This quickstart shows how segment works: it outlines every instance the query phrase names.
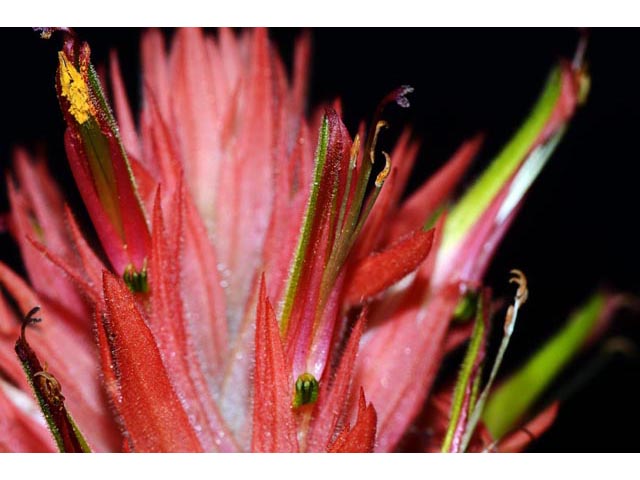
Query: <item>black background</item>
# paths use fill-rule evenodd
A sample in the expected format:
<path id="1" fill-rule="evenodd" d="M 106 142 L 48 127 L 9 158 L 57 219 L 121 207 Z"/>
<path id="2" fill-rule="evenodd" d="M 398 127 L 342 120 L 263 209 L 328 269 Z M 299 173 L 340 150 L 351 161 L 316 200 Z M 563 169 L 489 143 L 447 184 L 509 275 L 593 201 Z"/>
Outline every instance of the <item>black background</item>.
<path id="1" fill-rule="evenodd" d="M 602 287 L 638 294 L 638 200 L 638 144 L 640 121 L 640 80 L 637 57 L 640 38 L 637 30 L 591 29 L 588 56 L 593 85 L 587 104 L 579 111 L 563 141 L 530 192 L 520 214 L 501 246 L 486 280 L 499 294 L 508 295 L 507 281 L 509 268 L 519 267 L 528 275 L 531 298 L 524 309 L 507 356 L 507 371 L 531 354 L 594 289 Z M 320 29 L 312 31 L 313 44 L 310 107 L 339 96 L 343 99 L 346 125 L 354 132 L 360 119 L 369 119 L 379 99 L 399 85 L 412 84 L 411 109 L 389 112 L 392 128 L 385 141 L 389 144 L 403 126 L 411 124 L 423 143 L 413 182 L 413 188 L 444 162 L 463 140 L 482 130 L 487 139 L 474 171 L 487 164 L 525 117 L 556 59 L 573 54 L 579 32 L 570 29 Z M 629 354 L 604 358 L 597 347 L 583 354 L 553 387 L 552 393 L 570 387 L 556 424 L 533 447 L 533 451 L 640 451 L 640 444 L 634 434 L 640 427 L 640 395 L 636 388 L 640 375 L 639 358 Z M 3 119 L 0 131 L 0 168 L 8 171 L 13 145 L 20 144 L 47 152 L 54 175 L 66 188 L 67 196 L 77 209 L 81 208 L 71 180 L 62 145 L 63 122 L 57 105 L 53 83 L 59 39 L 43 41 L 29 29 L 2 29 L 0 34 L 4 48 L 0 87 Z M 104 63 L 111 47 L 119 52 L 132 101 L 138 105 L 138 29 L 78 29 L 79 34 L 92 45 L 94 64 Z M 639 344 L 638 313 L 621 313 L 605 339 L 622 335 Z M 275 29 L 270 33 L 288 62 L 298 29 Z M 0 234 L 0 257 L 20 270 L 17 250 L 6 234 Z M 8 209 L 4 184 L 0 190 L 0 212 Z M 588 382 L 575 382 L 581 376 L 591 377 Z"/>

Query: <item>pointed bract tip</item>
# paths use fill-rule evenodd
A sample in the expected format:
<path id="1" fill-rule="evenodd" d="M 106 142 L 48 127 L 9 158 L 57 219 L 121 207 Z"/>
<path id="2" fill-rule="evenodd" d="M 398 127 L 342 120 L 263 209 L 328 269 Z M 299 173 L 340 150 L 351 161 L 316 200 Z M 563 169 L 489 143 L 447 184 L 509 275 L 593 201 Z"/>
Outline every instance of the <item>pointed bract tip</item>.
<path id="1" fill-rule="evenodd" d="M 347 426 L 329 447 L 327 452 L 334 453 L 364 453 L 373 452 L 376 440 L 377 424 L 377 413 L 372 403 L 367 404 L 363 388 L 361 385 L 359 393 L 357 417 L 355 423 L 351 427 Z"/>

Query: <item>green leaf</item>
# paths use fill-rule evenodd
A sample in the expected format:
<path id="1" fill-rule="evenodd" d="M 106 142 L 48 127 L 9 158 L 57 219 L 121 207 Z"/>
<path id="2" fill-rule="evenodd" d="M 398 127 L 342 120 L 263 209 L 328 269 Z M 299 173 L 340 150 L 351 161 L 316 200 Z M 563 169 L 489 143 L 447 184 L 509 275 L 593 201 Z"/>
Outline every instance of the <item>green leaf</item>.
<path id="1" fill-rule="evenodd" d="M 566 325 L 539 350 L 521 369 L 491 394 L 483 414 L 483 420 L 494 439 L 499 439 L 514 428 L 524 415 L 564 367 L 585 343 L 605 311 L 606 300 L 605 295 L 599 293 L 592 296 L 587 303 L 571 316 Z"/>

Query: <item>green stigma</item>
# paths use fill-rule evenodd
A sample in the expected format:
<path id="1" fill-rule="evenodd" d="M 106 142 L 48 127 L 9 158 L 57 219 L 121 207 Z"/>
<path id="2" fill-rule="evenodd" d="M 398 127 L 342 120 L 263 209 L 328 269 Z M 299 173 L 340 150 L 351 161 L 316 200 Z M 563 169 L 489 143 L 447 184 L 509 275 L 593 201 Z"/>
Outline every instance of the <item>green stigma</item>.
<path id="1" fill-rule="evenodd" d="M 141 270 L 137 271 L 135 267 L 131 264 L 127 265 L 123 274 L 123 279 L 128 288 L 134 293 L 145 293 L 149 292 L 148 275 L 145 261 L 145 264 Z"/>
<path id="2" fill-rule="evenodd" d="M 319 383 L 313 375 L 309 373 L 302 373 L 297 379 L 295 383 L 295 392 L 292 407 L 297 408 L 303 405 L 311 404 L 316 402 L 318 398 L 319 388 Z"/>

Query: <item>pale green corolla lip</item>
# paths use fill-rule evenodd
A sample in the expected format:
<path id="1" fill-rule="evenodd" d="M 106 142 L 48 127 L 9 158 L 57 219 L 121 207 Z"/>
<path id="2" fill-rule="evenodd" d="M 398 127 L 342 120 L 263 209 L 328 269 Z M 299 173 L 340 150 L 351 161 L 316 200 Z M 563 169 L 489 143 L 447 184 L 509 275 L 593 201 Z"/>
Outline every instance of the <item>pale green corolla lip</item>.
<path id="1" fill-rule="evenodd" d="M 540 96 L 527 118 L 511 140 L 502 150 L 490 165 L 449 212 L 443 232 L 442 251 L 449 251 L 459 245 L 506 183 L 522 165 L 529 165 L 528 169 L 523 169 L 516 188 L 512 188 L 505 206 L 502 210 L 502 215 L 505 216 L 507 206 L 514 207 L 540 171 L 559 140 L 559 132 L 548 142 L 537 148 L 533 148 L 548 122 L 560 97 L 562 85 L 561 67 L 556 67 L 551 72 Z"/>

